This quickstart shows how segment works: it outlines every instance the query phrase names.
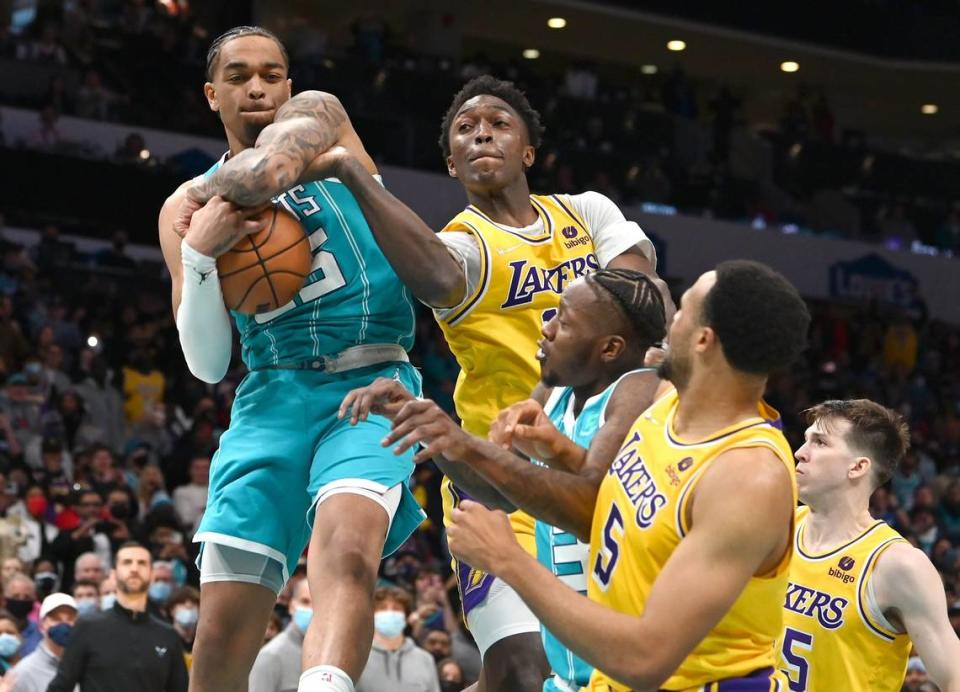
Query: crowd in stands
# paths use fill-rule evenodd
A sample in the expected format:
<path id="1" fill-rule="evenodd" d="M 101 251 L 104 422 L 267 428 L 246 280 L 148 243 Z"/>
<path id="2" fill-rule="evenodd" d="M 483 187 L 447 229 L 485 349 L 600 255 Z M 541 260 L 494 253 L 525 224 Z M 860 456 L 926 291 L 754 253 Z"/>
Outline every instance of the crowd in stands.
<path id="1" fill-rule="evenodd" d="M 533 173 L 535 189 L 565 192 L 593 188 L 620 202 L 664 204 L 684 212 L 752 223 L 757 227 L 789 228 L 883 243 L 893 248 L 912 248 L 916 242 L 952 254 L 960 251 L 960 210 L 954 193 L 960 183 L 960 166 L 947 160 L 925 160 L 873 149 L 867 134 L 837 120 L 825 95 L 814 85 L 799 84 L 783 104 L 778 123 L 750 123 L 744 115 L 750 92 L 686 74 L 681 63 L 652 75 L 609 70 L 588 61 L 570 60 L 563 71 L 552 72 L 531 60 L 492 60 L 481 53 L 453 60 L 418 54 L 410 39 L 392 34 L 386 21 L 368 13 L 343 30 L 353 33 L 349 48 L 334 47 L 321 19 L 297 17 L 282 19 L 276 29 L 288 44 L 297 89 L 320 88 L 340 95 L 371 152 L 385 163 L 440 170 L 442 163 L 436 143 L 440 118 L 457 88 L 470 77 L 487 71 L 520 83 L 543 114 L 548 132 Z M 19 34 L 0 34 L 0 57 L 49 66 L 49 85 L 11 94 L 0 85 L 0 101 L 43 111 L 36 134 L 23 144 L 46 150 L 79 148 L 60 139 L 55 122 L 63 114 L 221 136 L 218 120 L 212 116 L 200 91 L 206 45 L 221 28 L 195 16 L 191 4 L 77 0 L 54 12 L 54 2 Z M 96 152 L 120 161 L 138 161 L 144 138 L 134 135 L 114 152 Z"/>
<path id="2" fill-rule="evenodd" d="M 190 377 L 184 364 L 160 270 L 132 258 L 120 233 L 108 249 L 86 258 L 51 225 L 27 248 L 5 237 L 0 217 L 0 673 L 6 674 L 49 636 L 40 605 L 52 594 L 70 593 L 80 617 L 115 605 L 117 586 L 111 569 L 118 547 L 133 539 L 148 547 L 153 560 L 149 597 L 152 612 L 175 628 L 189 659 L 200 602 L 193 535 L 204 509 L 210 463 L 244 369 L 238 363 L 222 383 L 209 387 Z M 323 32 L 303 22 L 286 26 L 296 69 L 324 88 L 362 79 L 368 88 L 339 90 L 350 110 L 384 146 L 369 146 L 395 163 L 435 167 L 437 123 L 461 79 L 490 69 L 527 85 L 551 130 L 534 179 L 540 189 L 567 191 L 592 187 L 620 201 L 654 201 L 723 217 L 792 220 L 842 234 L 889 240 L 919 238 L 945 249 L 959 249 L 960 215 L 952 210 L 939 225 L 920 223 L 911 204 L 883 198 L 890 211 L 864 216 L 838 192 L 790 187 L 791 200 L 775 211 L 769 199 L 784 199 L 785 163 L 793 146 L 843 153 L 827 102 L 813 93 L 800 93 L 786 108 L 780 131 L 766 140 L 742 125 L 737 95 L 720 88 L 712 98 L 680 70 L 635 85 L 606 85 L 591 64 L 577 63 L 553 83 L 533 79 L 530 64 L 494 65 L 480 55 L 456 68 L 400 51 L 388 40 L 384 26 L 368 19 L 355 27 L 356 50 L 349 60 L 327 58 Z M 893 480 L 874 495 L 873 510 L 932 557 L 946 584 L 952 622 L 960 630 L 960 328 L 884 309 L 883 305 L 815 304 L 810 348 L 796 368 L 771 380 L 768 398 L 782 413 L 793 444 L 802 436 L 801 410 L 822 399 L 866 396 L 899 409 L 911 422 L 914 446 Z M 211 37 L 186 15 L 131 1 L 110 22 L 92 9 L 100 3 L 78 1 L 17 37 L 0 28 L 0 56 L 78 69 L 84 74 L 79 87 L 55 80 L 39 102 L 47 128 L 34 147 L 56 140 L 56 118 L 63 113 L 217 134 L 198 89 L 204 48 Z M 358 691 L 380 690 L 397 670 L 422 677 L 425 690 L 458 690 L 478 676 L 479 657 L 462 622 L 443 537 L 438 471 L 428 463 L 417 468 L 411 486 L 429 517 L 412 539 L 382 565 L 374 649 Z M 280 597 L 251 681 L 256 692 L 290 672 L 312 602 L 300 568 Z M 421 311 L 413 360 L 422 369 L 426 393 L 450 412 L 457 366 L 430 314 Z M 768 174 L 752 178 L 740 167 L 741 145 L 769 147 Z M 384 117 L 410 122 L 414 146 L 389 146 Z M 149 71 L 176 88 L 135 80 L 163 54 L 170 69 Z M 921 661 L 913 660 L 905 689 L 928 689 Z M 811 220 L 823 218 L 859 218 L 853 230 Z M 683 137 L 695 123 L 705 126 L 711 138 Z M 132 156 L 144 147 L 135 141 L 128 144 Z"/>

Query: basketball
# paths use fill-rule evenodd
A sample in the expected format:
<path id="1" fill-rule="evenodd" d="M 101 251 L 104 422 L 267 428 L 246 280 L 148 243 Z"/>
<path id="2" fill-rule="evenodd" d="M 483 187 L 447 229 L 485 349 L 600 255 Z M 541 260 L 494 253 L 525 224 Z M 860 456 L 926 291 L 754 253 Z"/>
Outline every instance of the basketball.
<path id="1" fill-rule="evenodd" d="M 265 212 L 262 217 L 266 223 L 263 229 L 240 240 L 233 248 L 218 259 L 217 264 L 224 302 L 228 309 L 245 314 L 258 314 L 271 311 L 290 302 L 302 287 L 311 270 L 312 256 L 307 235 L 298 220 L 277 204 Z"/>

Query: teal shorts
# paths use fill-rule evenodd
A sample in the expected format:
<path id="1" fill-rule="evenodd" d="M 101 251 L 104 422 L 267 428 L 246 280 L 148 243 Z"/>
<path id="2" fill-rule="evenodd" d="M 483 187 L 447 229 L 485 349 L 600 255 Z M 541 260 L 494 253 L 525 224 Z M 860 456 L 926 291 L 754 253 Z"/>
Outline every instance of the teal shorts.
<path id="1" fill-rule="evenodd" d="M 383 556 L 395 551 L 423 521 L 424 514 L 407 486 L 413 467 L 413 450 L 399 457 L 380 443 L 391 427 L 387 418 L 374 415 L 352 427 L 348 418 L 339 421 L 336 414 L 346 394 L 381 377 L 398 379 L 412 394 L 421 395 L 421 377 L 415 368 L 407 362 L 393 362 L 337 373 L 306 370 L 261 370 L 249 372 L 237 389 L 230 424 L 211 463 L 208 503 L 194 540 L 231 546 L 274 558 L 283 566 L 285 582 L 294 570 L 310 536 L 317 495 L 326 485 L 347 479 L 359 480 L 358 486 L 383 491 L 402 483 L 402 497 L 385 542 Z"/>

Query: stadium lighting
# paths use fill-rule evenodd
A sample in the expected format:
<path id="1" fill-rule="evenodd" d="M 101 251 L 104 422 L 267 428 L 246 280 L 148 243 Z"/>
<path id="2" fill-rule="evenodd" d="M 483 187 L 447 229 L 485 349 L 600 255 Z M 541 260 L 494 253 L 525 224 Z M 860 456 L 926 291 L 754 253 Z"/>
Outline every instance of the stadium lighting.
<path id="1" fill-rule="evenodd" d="M 142 149 L 139 154 L 139 156 L 142 160 L 146 160 L 150 158 L 150 153 L 148 149 Z"/>
<path id="2" fill-rule="evenodd" d="M 667 46 L 668 50 L 675 52 L 679 52 L 685 50 L 687 46 L 684 40 L 671 40 L 667 42 Z"/>
<path id="3" fill-rule="evenodd" d="M 532 60 L 538 59 L 540 56 L 540 50 L 533 48 L 528 48 L 523 50 L 522 55 L 525 59 Z"/>
<path id="4" fill-rule="evenodd" d="M 562 17 L 553 17 L 549 19 L 548 18 L 547 23 L 548 27 L 552 29 L 564 29 L 567 25 L 567 20 Z"/>
<path id="5" fill-rule="evenodd" d="M 782 72 L 789 73 L 794 73 L 799 71 L 800 67 L 798 62 L 792 61 L 785 61 L 780 64 L 780 68 Z"/>
<path id="6" fill-rule="evenodd" d="M 925 104 L 921 106 L 921 112 L 925 115 L 933 115 L 937 114 L 939 109 L 937 105 L 932 103 L 930 104 Z"/>
<path id="7" fill-rule="evenodd" d="M 96 349 L 99 345 L 99 338 L 95 335 L 91 335 L 86 339 L 87 346 L 92 349 Z"/>
<path id="8" fill-rule="evenodd" d="M 658 71 L 658 67 L 653 64 L 645 64 L 641 66 L 641 73 L 645 75 L 655 75 Z"/>

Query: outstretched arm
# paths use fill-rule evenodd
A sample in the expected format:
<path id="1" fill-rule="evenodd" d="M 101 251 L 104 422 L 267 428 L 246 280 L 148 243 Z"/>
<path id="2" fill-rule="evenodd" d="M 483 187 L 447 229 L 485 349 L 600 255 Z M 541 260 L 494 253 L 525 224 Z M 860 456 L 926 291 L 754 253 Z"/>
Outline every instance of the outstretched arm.
<path id="1" fill-rule="evenodd" d="M 583 659 L 633 689 L 658 689 L 734 604 L 753 575 L 761 573 L 780 559 L 788 543 L 793 501 L 788 473 L 782 463 L 766 450 L 752 449 L 726 452 L 707 473 L 699 483 L 692 511 L 692 527 L 658 575 L 640 617 L 613 611 L 571 590 L 518 545 L 504 516 L 468 502 L 453 511 L 448 537 L 451 553 L 478 569 L 497 575 L 514 588 L 546 628 Z M 702 588 L 703 574 L 709 574 L 711 589 Z M 767 521 L 756 523 L 756 516 L 767 516 Z M 608 564 L 608 579 L 616 563 Z"/>
<path id="2" fill-rule="evenodd" d="M 333 94 L 317 91 L 304 91 L 292 97 L 278 109 L 273 123 L 263 129 L 253 147 L 245 150 L 230 159 L 207 179 L 191 187 L 188 192 L 191 199 L 202 204 L 217 195 L 242 207 L 254 207 L 263 204 L 295 184 L 315 157 L 349 136 L 359 144 L 343 106 Z"/>
<path id="3" fill-rule="evenodd" d="M 932 680 L 945 692 L 960 692 L 960 642 L 949 621 L 943 583 L 933 564 L 921 551 L 906 544 L 897 544 L 889 547 L 879 558 L 872 578 L 874 590 L 879 606 L 888 617 L 905 629 L 925 664 Z"/>

